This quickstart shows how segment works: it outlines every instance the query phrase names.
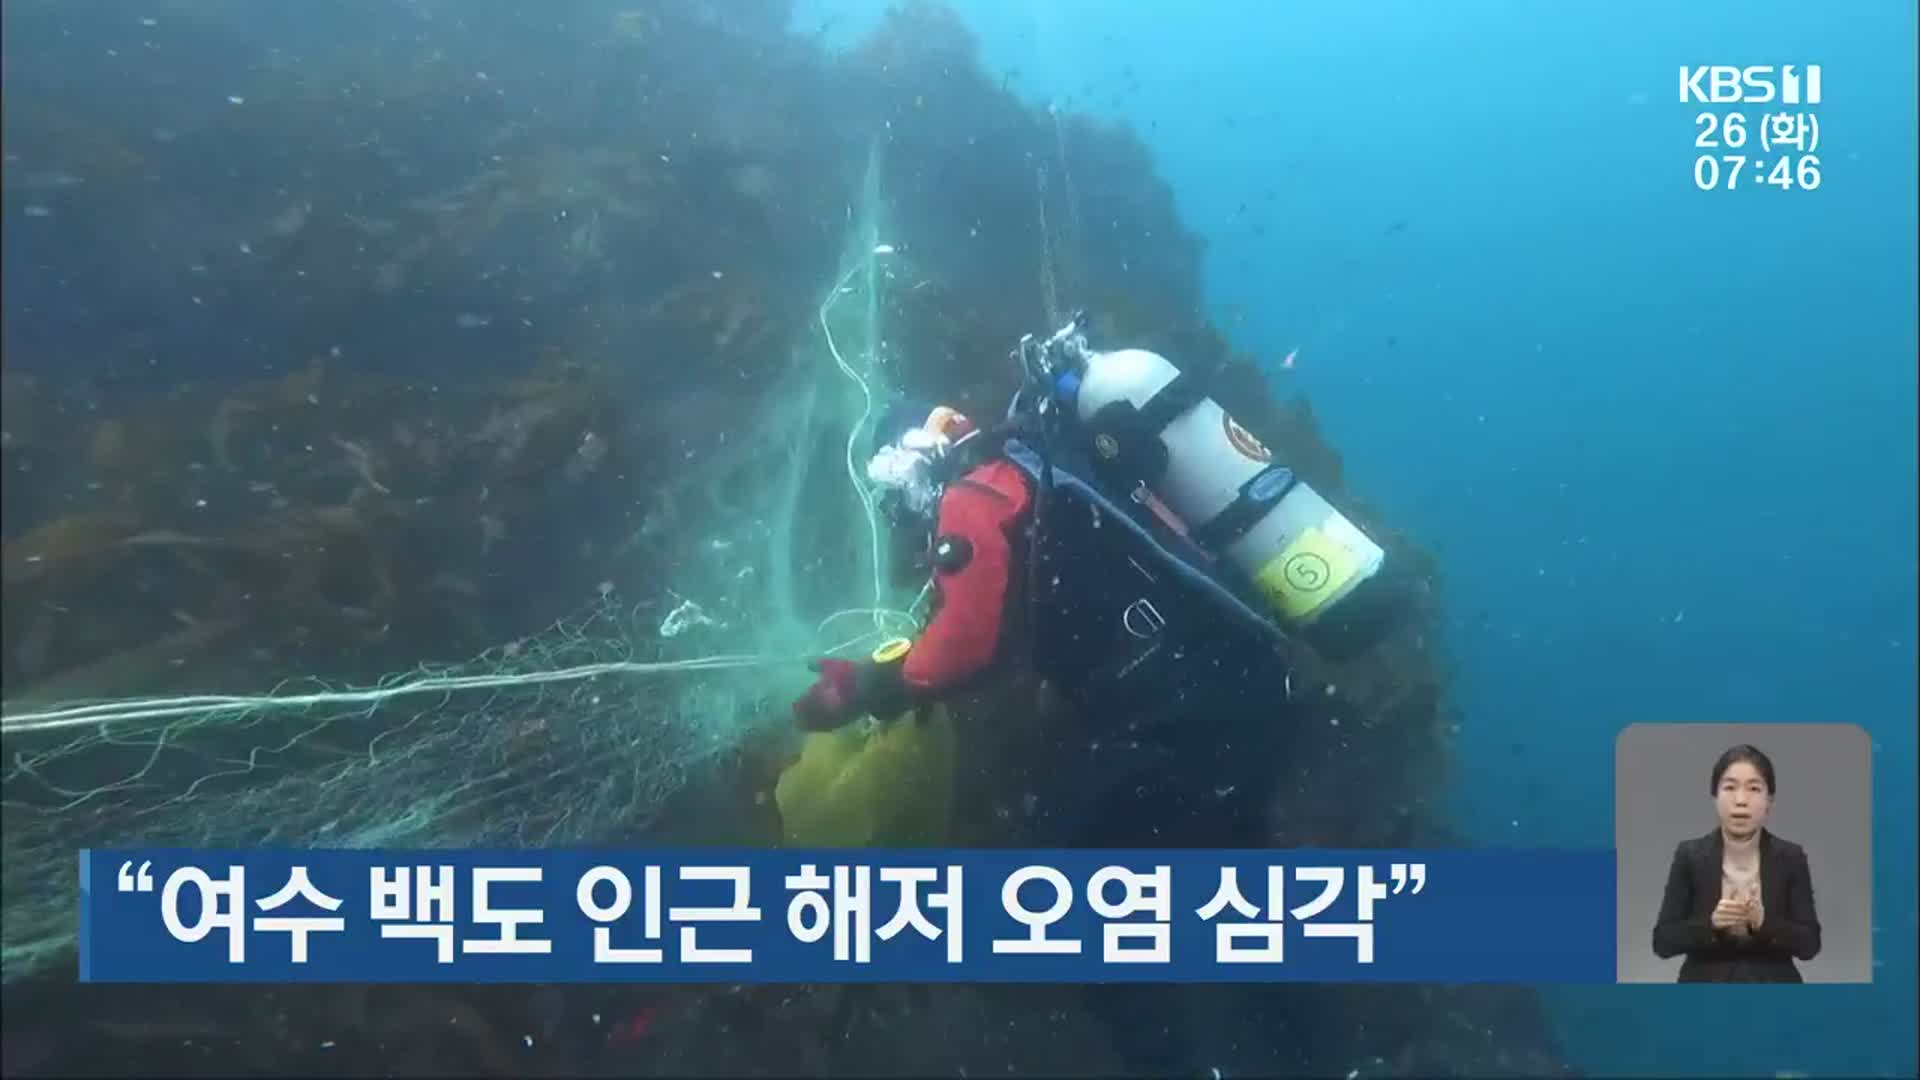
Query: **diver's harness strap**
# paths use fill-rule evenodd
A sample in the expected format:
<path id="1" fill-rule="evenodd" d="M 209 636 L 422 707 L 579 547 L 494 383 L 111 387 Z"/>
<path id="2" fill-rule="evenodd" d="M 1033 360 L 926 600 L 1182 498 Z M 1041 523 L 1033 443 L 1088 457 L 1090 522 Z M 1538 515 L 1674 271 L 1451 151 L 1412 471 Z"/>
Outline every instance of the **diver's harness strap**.
<path id="1" fill-rule="evenodd" d="M 1007 457 L 1031 472 L 1051 472 L 1048 488 L 1068 488 L 1102 511 L 1106 519 L 1133 535 L 1136 540 L 1155 553 L 1155 559 L 1194 590 L 1211 598 L 1221 612 L 1234 618 L 1263 638 L 1284 640 L 1284 636 L 1276 625 L 1239 596 L 1189 559 L 1179 555 L 1099 489 L 1073 473 L 1049 469 L 1036 448 L 1015 439 L 1004 445 Z M 1044 528 L 1044 523 L 1036 513 L 1036 529 Z M 1029 559 L 1029 576 L 1037 560 Z M 1028 595 L 1037 602 L 1037 590 Z"/>
<path id="2" fill-rule="evenodd" d="M 1167 452 L 1160 437 L 1167 427 L 1209 397 L 1199 378 L 1182 371 L 1137 408 L 1127 401 L 1116 401 L 1099 410 L 1089 422 L 1097 450 L 1105 465 L 1123 484 L 1144 483 L 1151 488 L 1159 483 L 1167 466 Z M 1234 499 L 1211 519 L 1191 526 L 1191 538 L 1209 552 L 1220 552 L 1247 534 L 1296 484 L 1293 472 L 1282 465 L 1270 464 L 1242 484 Z"/>
<path id="3" fill-rule="evenodd" d="M 1192 539 L 1209 550 L 1220 551 L 1238 540 L 1263 519 L 1271 508 L 1295 486 L 1296 478 L 1290 469 L 1274 464 L 1266 467 L 1243 483 L 1234 499 L 1211 519 L 1191 530 Z"/>
<path id="4" fill-rule="evenodd" d="M 1197 378 L 1185 371 L 1180 371 L 1174 378 L 1154 394 L 1138 411 L 1138 417 L 1145 430 L 1157 434 L 1208 396 Z"/>

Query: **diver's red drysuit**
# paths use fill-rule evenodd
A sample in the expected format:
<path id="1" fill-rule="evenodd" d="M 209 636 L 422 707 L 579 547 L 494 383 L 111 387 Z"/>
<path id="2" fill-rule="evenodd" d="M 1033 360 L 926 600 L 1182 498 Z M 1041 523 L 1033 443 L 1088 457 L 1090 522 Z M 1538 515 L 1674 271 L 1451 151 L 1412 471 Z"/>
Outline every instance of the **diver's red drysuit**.
<path id="1" fill-rule="evenodd" d="M 808 731 L 832 730 L 867 712 L 888 716 L 913 705 L 947 695 L 985 673 L 1000 654 L 1015 596 L 1016 549 L 1033 501 L 1031 481 L 1016 465 L 998 456 L 975 466 L 947 485 L 940 498 L 932 550 L 933 615 L 902 658 L 822 659 L 813 665 L 820 677 L 806 694 L 792 704 L 797 724 Z"/>

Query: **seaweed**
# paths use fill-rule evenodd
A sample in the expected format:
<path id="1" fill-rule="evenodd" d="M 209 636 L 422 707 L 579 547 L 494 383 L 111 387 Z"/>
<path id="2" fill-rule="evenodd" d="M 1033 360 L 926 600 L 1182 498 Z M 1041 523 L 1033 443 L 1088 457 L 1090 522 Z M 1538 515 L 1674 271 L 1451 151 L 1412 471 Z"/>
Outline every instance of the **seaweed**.
<path id="1" fill-rule="evenodd" d="M 34 89 L 33 54 L 9 49 L 8 150 L 86 171 L 91 228 L 57 268 L 60 281 L 113 314 L 23 312 L 9 292 L 0 469 L 5 469 L 5 674 L 9 699 L 202 684 L 233 692 L 235 672 L 363 677 L 499 645 L 573 608 L 604 576 L 670 581 L 674 570 L 642 534 L 701 498 L 675 464 L 779 389 L 837 264 L 869 148 L 878 138 L 898 288 L 885 315 L 892 375 L 980 415 L 996 415 L 1014 387 L 1007 349 L 1074 306 L 1091 310 L 1100 341 L 1155 348 L 1206 378 L 1224 407 L 1384 544 L 1409 586 L 1393 636 L 1341 664 L 1307 655 L 1303 679 L 1328 691 L 1296 704 L 1268 835 L 1273 844 L 1391 845 L 1443 837 L 1452 711 L 1436 560 L 1354 487 L 1308 402 L 1273 397 L 1270 360 L 1249 355 L 1203 317 L 1202 240 L 1183 224 L 1150 152 L 1133 131 L 1020 101 L 981 66 L 977 43 L 954 12 L 930 0 L 902 4 L 844 54 L 790 32 L 780 0 L 634 1 L 555 18 L 543 5 L 399 6 L 390 15 L 409 29 L 308 51 L 300 70 L 156 144 L 137 119 L 19 105 Z M 212 1042 L 249 1072 L 676 1073 L 1105 1072 L 1114 1062 L 1076 1003 L 1052 988 L 932 987 L 843 995 L 818 987 L 662 991 L 646 1039 L 615 1038 L 611 1008 L 587 1036 L 549 1039 L 514 1029 L 535 1007 L 518 989 L 199 989 L 158 1015 L 139 997 L 87 1036 L 119 1056 L 64 1043 L 52 1061 L 144 1073 L 160 1043 Z M 1325 1075 L 1536 1074 L 1562 1070 L 1531 992 L 1365 987 L 1191 992 L 1182 1007 L 1272 1051 L 1260 1071 Z M 994 843 L 1021 779 L 986 763 L 1021 753 L 1017 736 L 1054 709 L 1045 687 L 1016 680 L 954 705 L 956 731 L 996 722 L 1005 742 L 955 748 L 983 784 L 956 787 L 953 829 L 967 843 Z M 747 842 L 762 841 L 778 753 L 753 747 L 732 792 L 695 792 L 678 820 L 733 820 L 696 801 L 731 798 Z M 7 990 L 32 1024 L 61 1002 L 95 1014 L 106 997 L 38 986 Z M 9 39 L 53 32 L 61 5 L 9 5 Z M 542 997 L 567 1016 L 600 1015 L 606 991 L 584 988 Z M 115 74 L 124 97 L 176 89 L 156 65 Z M 243 53 L 258 45 L 244 23 L 222 26 L 214 41 Z M 1400 793 L 1378 806 L 1355 806 L 1353 790 Z M 193 5 L 154 4 L 164 17 L 196 20 Z"/>

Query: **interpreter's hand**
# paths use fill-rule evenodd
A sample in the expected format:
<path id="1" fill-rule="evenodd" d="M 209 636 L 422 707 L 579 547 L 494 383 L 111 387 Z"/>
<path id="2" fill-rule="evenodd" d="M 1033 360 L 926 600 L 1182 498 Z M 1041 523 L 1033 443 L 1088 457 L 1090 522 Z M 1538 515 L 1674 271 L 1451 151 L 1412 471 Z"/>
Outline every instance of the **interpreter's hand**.
<path id="1" fill-rule="evenodd" d="M 1757 891 L 1749 897 L 1745 923 L 1745 927 L 1752 931 L 1758 931 L 1764 923 L 1764 907 L 1759 893 Z"/>
<path id="2" fill-rule="evenodd" d="M 1748 913 L 1748 907 L 1745 901 L 1723 897 L 1716 905 L 1711 916 L 1711 924 L 1716 930 L 1731 931 L 1744 930 Z"/>
<path id="3" fill-rule="evenodd" d="M 809 668 L 818 673 L 818 678 L 806 693 L 792 703 L 796 724 L 803 730 L 814 732 L 831 731 L 843 726 L 858 715 L 857 691 L 858 683 L 855 665 L 845 659 L 829 658 L 810 662 Z"/>

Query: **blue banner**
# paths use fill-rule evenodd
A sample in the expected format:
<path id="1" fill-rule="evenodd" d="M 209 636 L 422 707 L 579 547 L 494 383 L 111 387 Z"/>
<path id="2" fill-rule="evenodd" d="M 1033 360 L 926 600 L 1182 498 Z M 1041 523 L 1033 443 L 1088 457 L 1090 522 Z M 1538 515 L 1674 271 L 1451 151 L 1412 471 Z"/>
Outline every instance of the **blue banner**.
<path id="1" fill-rule="evenodd" d="M 1612 851 L 1520 850 L 1338 851 L 878 850 L 152 850 L 82 851 L 81 979 L 96 982 L 818 982 L 1265 982 L 1611 983 L 1615 980 L 1614 857 Z"/>

